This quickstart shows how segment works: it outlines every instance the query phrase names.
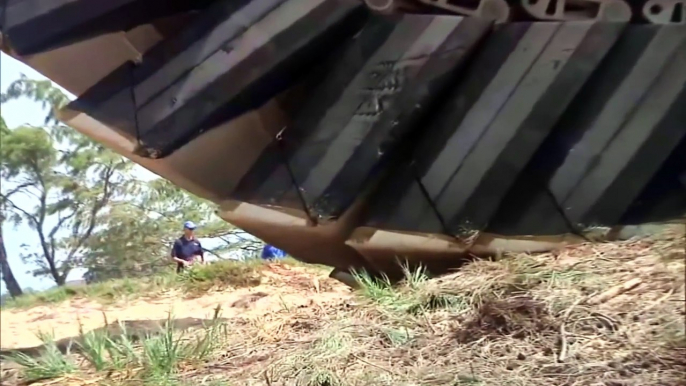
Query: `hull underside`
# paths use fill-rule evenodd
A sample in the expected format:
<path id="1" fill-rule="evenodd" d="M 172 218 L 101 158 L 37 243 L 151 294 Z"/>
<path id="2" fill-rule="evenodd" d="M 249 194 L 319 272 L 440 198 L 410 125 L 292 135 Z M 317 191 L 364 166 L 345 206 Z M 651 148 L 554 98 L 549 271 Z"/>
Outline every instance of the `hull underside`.
<path id="1" fill-rule="evenodd" d="M 159 3 L 157 11 L 125 19 L 141 1 L 108 0 L 108 12 L 70 13 L 49 25 L 52 38 L 21 35 L 61 8 L 33 12 L 23 8 L 5 9 L 4 49 L 79 97 L 58 113 L 63 122 L 186 190 L 218 204 L 220 217 L 305 262 L 398 273 L 397 257 L 440 271 L 457 265 L 467 257 L 505 251 L 543 251 L 584 240 L 590 229 L 678 219 L 686 212 L 686 23 L 656 24 L 598 20 L 492 22 L 484 18 L 417 14 L 372 15 L 360 3 L 340 0 L 269 0 Z M 74 7 L 86 1 L 61 2 Z"/>

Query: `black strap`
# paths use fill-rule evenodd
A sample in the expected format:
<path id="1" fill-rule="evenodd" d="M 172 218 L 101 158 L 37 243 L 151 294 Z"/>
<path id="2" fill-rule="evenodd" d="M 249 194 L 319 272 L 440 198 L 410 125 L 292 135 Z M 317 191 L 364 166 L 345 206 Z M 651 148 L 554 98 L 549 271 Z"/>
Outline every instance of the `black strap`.
<path id="1" fill-rule="evenodd" d="M 414 162 L 410 164 L 414 178 L 418 185 L 420 189 L 422 194 L 429 203 L 430 207 L 437 217 L 440 223 L 444 233 L 448 235 L 452 234 L 448 230 L 447 225 L 440 213 L 435 203 L 431 198 L 427 190 L 421 181 L 419 175 L 416 170 Z"/>
<path id="2" fill-rule="evenodd" d="M 132 102 L 133 110 L 133 114 L 136 136 L 137 145 L 141 145 L 139 123 L 137 113 L 137 104 L 135 92 L 135 69 L 137 65 L 134 61 L 129 61 L 130 67 L 129 85 L 130 89 L 130 97 Z"/>
<path id="3" fill-rule="evenodd" d="M 288 172 L 292 183 L 297 192 L 298 197 L 301 203 L 303 211 L 304 211 L 310 221 L 312 225 L 317 225 L 317 220 L 315 216 L 310 212 L 304 196 L 300 187 L 291 168 L 286 154 L 286 150 L 284 146 L 283 133 L 287 128 L 287 126 L 285 126 L 277 133 L 275 137 L 278 149 L 281 156 L 283 162 Z"/>

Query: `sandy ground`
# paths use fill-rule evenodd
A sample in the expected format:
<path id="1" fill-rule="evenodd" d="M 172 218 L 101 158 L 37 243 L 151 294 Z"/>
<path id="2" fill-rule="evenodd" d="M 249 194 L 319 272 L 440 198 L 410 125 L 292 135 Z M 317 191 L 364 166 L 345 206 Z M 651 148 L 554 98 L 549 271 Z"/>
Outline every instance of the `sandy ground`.
<path id="1" fill-rule="evenodd" d="M 141 298 L 131 301 L 105 306 L 95 301 L 83 299 L 70 300 L 58 305 L 40 306 L 24 310 L 6 310 L 1 313 L 0 333 L 1 338 L 0 343 L 3 350 L 41 346 L 41 341 L 36 335 L 38 331 L 52 333 L 57 341 L 77 336 L 79 332 L 79 320 L 85 332 L 105 326 L 105 315 L 110 325 L 117 321 L 126 323 L 128 327 L 145 330 L 157 325 L 167 319 L 171 309 L 178 328 L 190 328 L 202 326 L 202 320 L 211 319 L 217 306 L 221 306 L 221 318 L 240 317 L 257 317 L 284 309 L 317 305 L 341 300 L 351 296 L 350 289 L 321 273 L 313 275 L 311 271 L 283 265 L 272 265 L 260 286 L 211 292 L 199 298 L 185 298 L 181 293 L 169 293 L 150 299 Z"/>

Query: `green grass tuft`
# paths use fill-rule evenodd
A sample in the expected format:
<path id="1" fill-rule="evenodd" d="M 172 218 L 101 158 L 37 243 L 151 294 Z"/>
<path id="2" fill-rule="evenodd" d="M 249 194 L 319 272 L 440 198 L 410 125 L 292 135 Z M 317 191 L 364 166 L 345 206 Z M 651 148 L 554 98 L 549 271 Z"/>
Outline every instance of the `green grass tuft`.
<path id="1" fill-rule="evenodd" d="M 205 292 L 210 289 L 216 287 L 220 288 L 227 287 L 247 287 L 259 285 L 261 282 L 261 271 L 265 264 L 259 260 L 251 260 L 244 262 L 228 260 L 205 265 L 200 265 L 194 266 L 181 274 L 178 279 L 187 293 Z"/>
<path id="2" fill-rule="evenodd" d="M 184 345 L 182 339 L 182 334 L 175 336 L 173 326 L 173 319 L 171 313 L 164 327 L 162 334 L 155 336 L 147 336 L 143 341 L 143 359 L 146 370 L 146 376 L 155 379 L 161 379 L 168 378 L 174 374 L 179 364 L 188 354 L 188 346 Z"/>
<path id="3" fill-rule="evenodd" d="M 48 379 L 58 378 L 76 371 L 78 367 L 69 359 L 69 349 L 65 355 L 58 348 L 53 336 L 45 333 L 39 333 L 39 336 L 44 344 L 44 347 L 38 356 L 33 357 L 19 352 L 11 354 L 4 358 L 21 366 L 21 371 L 23 378 L 30 382 Z"/>

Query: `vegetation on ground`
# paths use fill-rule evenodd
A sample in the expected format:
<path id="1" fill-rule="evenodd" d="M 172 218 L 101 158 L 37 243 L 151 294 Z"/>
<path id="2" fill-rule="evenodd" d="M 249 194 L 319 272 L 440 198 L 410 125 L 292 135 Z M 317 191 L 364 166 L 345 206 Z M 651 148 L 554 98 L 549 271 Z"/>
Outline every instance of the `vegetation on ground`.
<path id="1" fill-rule="evenodd" d="M 263 260 L 255 258 L 243 261 L 231 260 L 215 261 L 205 265 L 195 265 L 179 274 L 175 272 L 176 266 L 169 260 L 166 272 L 149 277 L 115 279 L 86 285 L 56 287 L 42 292 L 28 293 L 14 299 L 8 299 L 1 309 L 6 310 L 20 308 L 26 309 L 34 306 L 56 304 L 75 298 L 82 298 L 91 299 L 106 304 L 143 297 L 153 297 L 168 291 L 179 291 L 183 296 L 192 297 L 201 296 L 209 290 L 220 290 L 231 288 L 249 287 L 259 285 L 262 278 L 261 273 L 266 264 Z M 304 265 L 295 259 L 287 258 L 280 260 L 283 264 L 295 265 Z M 320 266 L 309 266 L 315 270 Z"/>
<path id="2" fill-rule="evenodd" d="M 21 372 L 21 380 L 44 378 L 43 384 L 77 385 L 96 384 L 117 386 L 142 385 L 262 385 L 266 386 L 445 385 L 533 386 L 568 385 L 622 386 L 627 385 L 686 385 L 686 369 L 684 233 L 639 240 L 574 246 L 554 253 L 534 255 L 505 255 L 496 261 L 476 260 L 457 272 L 432 279 L 420 269 L 407 270 L 405 282 L 397 285 L 358 274 L 361 286 L 353 300 L 323 303 L 308 307 L 283 307 L 278 311 L 255 317 L 241 316 L 220 321 L 218 309 L 213 323 L 198 331 L 181 333 L 163 327 L 162 333 L 135 341 L 122 336 L 85 335 L 70 351 L 62 355 L 48 349 L 32 362 L 25 358 L 9 358 L 25 366 Z M 305 295 L 317 300 L 316 292 Z"/>

